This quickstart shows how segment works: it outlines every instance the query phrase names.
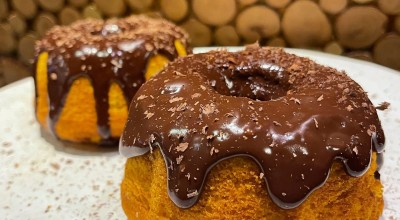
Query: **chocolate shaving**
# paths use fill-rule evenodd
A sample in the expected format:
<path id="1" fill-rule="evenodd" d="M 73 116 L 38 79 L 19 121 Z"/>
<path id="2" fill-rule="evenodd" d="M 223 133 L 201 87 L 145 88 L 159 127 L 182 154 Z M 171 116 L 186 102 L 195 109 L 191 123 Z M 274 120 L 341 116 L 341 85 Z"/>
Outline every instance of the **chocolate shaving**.
<path id="1" fill-rule="evenodd" d="M 230 63 L 235 64 L 237 64 L 237 60 L 236 62 L 235 58 L 231 57 L 228 57 L 227 59 Z"/>
<path id="2" fill-rule="evenodd" d="M 57 74 L 55 73 L 51 73 L 50 75 L 50 79 L 53 80 L 57 80 Z"/>
<path id="3" fill-rule="evenodd" d="M 202 107 L 202 113 L 207 115 L 210 114 L 214 113 L 215 111 L 215 106 L 212 102 L 211 104 L 206 104 L 206 105 Z"/>
<path id="4" fill-rule="evenodd" d="M 292 101 L 296 102 L 295 103 L 300 105 L 301 103 L 299 99 L 292 97 L 288 100 Z"/>
<path id="5" fill-rule="evenodd" d="M 233 117 L 235 116 L 231 113 L 226 113 L 225 116 L 229 118 L 229 117 Z"/>
<path id="6" fill-rule="evenodd" d="M 367 133 L 370 137 L 371 136 L 375 133 L 376 133 L 376 126 L 375 125 L 370 125 L 368 130 L 367 128 Z"/>
<path id="7" fill-rule="evenodd" d="M 349 104 L 346 108 L 347 111 L 351 112 L 353 109 L 354 108 L 350 105 Z"/>
<path id="8" fill-rule="evenodd" d="M 355 154 L 358 155 L 358 149 L 356 145 L 353 149 L 352 149 Z"/>
<path id="9" fill-rule="evenodd" d="M 318 122 L 315 117 L 314 119 L 313 117 L 314 123 L 316 128 L 318 128 Z"/>
<path id="10" fill-rule="evenodd" d="M 115 67 L 119 69 L 122 68 L 122 62 L 120 60 L 112 59 L 110 63 L 115 66 Z"/>
<path id="11" fill-rule="evenodd" d="M 207 125 L 202 128 L 202 132 L 203 134 L 207 134 L 208 125 L 207 127 Z"/>
<path id="12" fill-rule="evenodd" d="M 149 96 L 144 95 L 140 95 L 137 99 L 138 100 L 142 100 L 148 97 Z"/>
<path id="13" fill-rule="evenodd" d="M 183 97 L 176 97 L 171 99 L 170 98 L 169 103 L 171 103 L 177 102 L 183 100 Z"/>
<path id="14" fill-rule="evenodd" d="M 317 100 L 319 102 L 323 100 L 324 98 L 324 96 L 322 95 L 318 97 Z"/>
<path id="15" fill-rule="evenodd" d="M 183 172 L 185 171 L 186 167 L 186 166 L 181 164 L 179 167 L 180 172 L 184 173 Z"/>
<path id="16" fill-rule="evenodd" d="M 187 197 L 190 198 L 197 196 L 198 196 L 198 192 L 196 189 L 195 191 L 187 194 Z"/>
<path id="17" fill-rule="evenodd" d="M 180 73 L 182 72 L 176 71 L 173 72 L 178 76 L 185 76 L 187 75 Z"/>
<path id="18" fill-rule="evenodd" d="M 176 159 L 176 163 L 179 165 L 182 161 L 183 159 L 183 155 L 179 155 Z"/>
<path id="19" fill-rule="evenodd" d="M 188 148 L 189 144 L 190 143 L 181 143 L 174 149 L 179 152 L 183 152 Z"/>
<path id="20" fill-rule="evenodd" d="M 187 103 L 186 102 L 184 103 L 179 104 L 177 108 L 176 107 L 176 111 L 184 111 L 186 109 Z"/>
<path id="21" fill-rule="evenodd" d="M 385 101 L 385 102 L 380 103 L 379 105 L 375 107 L 375 109 L 383 111 L 389 108 L 390 107 L 390 103 Z"/>
<path id="22" fill-rule="evenodd" d="M 338 103 L 342 103 L 343 102 L 348 99 L 346 98 L 348 97 L 343 96 L 342 97 L 338 99 Z"/>
<path id="23" fill-rule="evenodd" d="M 273 124 L 277 126 L 282 126 L 279 122 L 275 121 L 273 121 Z"/>
<path id="24" fill-rule="evenodd" d="M 155 113 L 148 112 L 147 110 L 143 113 L 147 116 L 145 116 L 146 119 L 150 119 L 153 115 L 154 116 Z"/>
<path id="25" fill-rule="evenodd" d="M 155 134 L 151 134 L 149 138 L 150 143 L 153 143 L 156 139 L 154 135 Z"/>
<path id="26" fill-rule="evenodd" d="M 196 93 L 192 95 L 191 96 L 192 99 L 200 97 L 202 95 L 200 93 Z"/>

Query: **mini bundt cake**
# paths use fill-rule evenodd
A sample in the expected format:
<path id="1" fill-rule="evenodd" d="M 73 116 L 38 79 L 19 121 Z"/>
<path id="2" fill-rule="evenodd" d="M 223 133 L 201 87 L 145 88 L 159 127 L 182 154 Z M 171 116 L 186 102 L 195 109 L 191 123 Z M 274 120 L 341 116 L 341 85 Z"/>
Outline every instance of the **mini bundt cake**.
<path id="1" fill-rule="evenodd" d="M 178 58 L 140 88 L 131 102 L 127 123 L 120 140 L 120 153 L 128 158 L 121 188 L 122 206 L 129 219 L 306 219 L 378 219 L 383 209 L 382 187 L 378 171 L 385 139 L 375 108 L 361 87 L 344 73 L 329 67 L 319 65 L 308 59 L 289 54 L 280 49 L 251 46 L 240 52 L 215 51 Z"/>
<path id="2" fill-rule="evenodd" d="M 180 28 L 162 19 L 154 19 L 141 16 L 132 16 L 124 19 L 114 19 L 105 21 L 97 20 L 87 20 L 79 21 L 69 26 L 58 26 L 51 29 L 36 45 L 35 75 L 36 95 L 36 116 L 41 125 L 49 130 L 60 139 L 75 142 L 86 142 L 117 145 L 121 133 L 127 118 L 128 105 L 136 92 L 143 82 L 158 72 L 170 61 L 191 52 L 188 42 L 188 35 Z"/>

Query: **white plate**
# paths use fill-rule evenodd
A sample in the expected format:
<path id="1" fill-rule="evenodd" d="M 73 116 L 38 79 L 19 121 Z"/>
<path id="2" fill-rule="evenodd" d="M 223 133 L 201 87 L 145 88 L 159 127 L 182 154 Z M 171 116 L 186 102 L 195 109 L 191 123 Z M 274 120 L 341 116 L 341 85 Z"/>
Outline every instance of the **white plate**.
<path id="1" fill-rule="evenodd" d="M 123 176 L 125 159 L 116 152 L 103 149 L 95 149 L 88 147 L 84 150 L 79 150 L 67 143 L 61 143 L 49 137 L 42 138 L 39 126 L 34 117 L 34 107 L 33 103 L 34 89 L 32 78 L 27 78 L 0 89 L 0 215 L 2 219 L 124 219 L 125 216 L 120 206 L 120 197 L 119 186 Z M 309 57 L 319 63 L 332 66 L 345 71 L 368 92 L 372 102 L 376 105 L 384 101 L 391 103 L 390 109 L 379 113 L 386 136 L 386 143 L 385 162 L 381 174 L 384 190 L 385 207 L 382 219 L 400 219 L 400 136 L 398 132 L 400 125 L 400 72 L 367 62 L 311 51 L 287 49 L 287 51 L 303 56 Z M 195 52 L 204 52 L 211 48 L 196 48 Z M 227 48 L 232 51 L 239 48 Z"/>

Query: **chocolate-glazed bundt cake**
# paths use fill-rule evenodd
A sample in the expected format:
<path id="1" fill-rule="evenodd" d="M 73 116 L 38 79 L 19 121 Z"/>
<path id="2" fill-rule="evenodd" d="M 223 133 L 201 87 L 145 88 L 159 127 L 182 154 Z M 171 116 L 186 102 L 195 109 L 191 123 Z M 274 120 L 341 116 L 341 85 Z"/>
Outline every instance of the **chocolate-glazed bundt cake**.
<path id="1" fill-rule="evenodd" d="M 128 105 L 142 83 L 160 70 L 170 61 L 191 51 L 188 42 L 188 35 L 180 28 L 164 20 L 148 18 L 143 16 L 133 16 L 123 19 L 114 19 L 105 21 L 97 20 L 87 20 L 79 21 L 69 26 L 58 26 L 51 29 L 36 45 L 35 79 L 36 91 L 36 116 L 41 125 L 49 130 L 60 139 L 76 142 L 88 142 L 104 144 L 117 144 L 127 117 Z"/>
<path id="2" fill-rule="evenodd" d="M 378 219 L 383 209 L 382 186 L 377 174 L 377 170 L 384 144 L 384 134 L 374 107 L 361 87 L 344 73 L 329 67 L 321 66 L 308 59 L 289 54 L 280 49 L 251 46 L 240 52 L 215 51 L 179 58 L 140 88 L 132 101 L 126 126 L 121 137 L 120 152 L 128 158 L 121 188 L 122 206 L 129 219 L 312 219 Z"/>

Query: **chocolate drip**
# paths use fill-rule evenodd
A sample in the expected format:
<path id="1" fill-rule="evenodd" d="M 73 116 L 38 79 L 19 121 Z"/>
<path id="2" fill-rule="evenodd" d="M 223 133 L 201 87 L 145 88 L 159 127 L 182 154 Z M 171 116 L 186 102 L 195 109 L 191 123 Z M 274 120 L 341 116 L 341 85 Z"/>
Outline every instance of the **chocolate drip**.
<path id="1" fill-rule="evenodd" d="M 155 20 L 139 16 L 119 20 L 99 21 L 85 21 L 79 22 L 69 27 L 58 27 L 53 29 L 38 44 L 38 53 L 47 52 L 49 54 L 47 63 L 48 69 L 49 121 L 49 126 L 55 135 L 56 125 L 71 86 L 76 79 L 82 77 L 89 79 L 93 88 L 94 94 L 98 133 L 102 139 L 103 144 L 117 144 L 117 138 L 111 136 L 109 120 L 109 106 L 108 95 L 110 87 L 113 82 L 118 84 L 122 90 L 128 104 L 138 89 L 143 83 L 148 59 L 156 54 L 161 54 L 172 60 L 178 56 L 174 43 L 177 38 L 186 46 L 185 34 L 171 24 L 161 20 Z"/>
<path id="2" fill-rule="evenodd" d="M 190 56 L 176 61 L 142 87 L 132 101 L 128 121 L 120 142 L 120 153 L 127 157 L 139 156 L 158 146 L 166 162 L 167 170 L 169 195 L 176 205 L 183 208 L 191 207 L 198 200 L 208 173 L 219 161 L 236 156 L 249 156 L 259 165 L 272 200 L 279 206 L 286 209 L 295 208 L 303 202 L 309 194 L 325 183 L 334 160 L 341 160 L 349 175 L 356 177 L 365 173 L 370 165 L 372 148 L 379 153 L 383 151 L 384 135 L 374 107 L 360 86 L 344 74 L 328 67 L 321 66 L 307 59 L 284 53 L 282 50 L 250 47 L 244 51 L 235 53 L 220 51 Z"/>

